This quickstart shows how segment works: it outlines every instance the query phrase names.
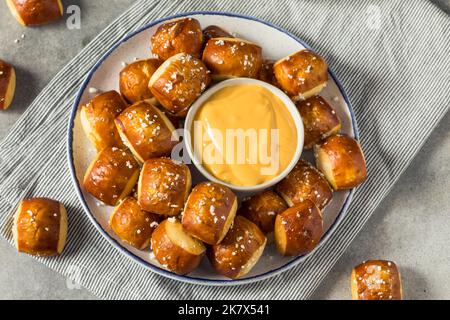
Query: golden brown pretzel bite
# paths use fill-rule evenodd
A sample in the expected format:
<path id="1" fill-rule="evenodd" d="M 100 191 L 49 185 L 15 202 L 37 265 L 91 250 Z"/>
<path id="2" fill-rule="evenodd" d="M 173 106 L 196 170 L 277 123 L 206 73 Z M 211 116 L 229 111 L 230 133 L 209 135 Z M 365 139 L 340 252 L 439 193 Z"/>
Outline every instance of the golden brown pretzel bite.
<path id="1" fill-rule="evenodd" d="M 142 163 L 151 158 L 169 155 L 172 149 L 178 142 L 179 137 L 176 133 L 172 123 L 168 119 L 157 107 L 146 101 L 142 101 L 134 104 L 126 109 L 116 118 L 115 123 L 123 142 L 132 152 L 138 160 Z"/>
<path id="2" fill-rule="evenodd" d="M 120 72 L 119 83 L 121 93 L 129 103 L 134 103 L 154 97 L 148 86 L 149 81 L 151 77 L 161 64 L 161 61 L 157 59 L 147 59 L 134 62 L 128 65 Z"/>
<path id="3" fill-rule="evenodd" d="M 355 300 L 402 300 L 402 289 L 400 272 L 394 262 L 381 260 L 373 260 L 362 263 L 353 269 L 351 277 L 352 299 Z"/>
<path id="4" fill-rule="evenodd" d="M 116 147 L 123 148 L 124 145 L 116 128 L 114 120 L 127 106 L 120 94 L 115 91 L 108 91 L 97 96 L 88 103 L 81 107 L 80 116 L 82 126 L 88 138 L 94 145 L 98 151 L 100 151 L 107 147 Z"/>
<path id="5" fill-rule="evenodd" d="M 166 110 L 176 116 L 185 117 L 189 108 L 207 87 L 210 82 L 209 72 L 206 68 L 202 61 L 186 53 L 180 53 L 168 59 L 158 68 L 149 81 L 149 86 L 153 94 Z"/>
<path id="6" fill-rule="evenodd" d="M 314 96 L 303 101 L 299 101 L 297 104 L 297 108 L 301 115 L 305 130 L 305 134 L 304 149 L 311 149 L 316 144 L 327 137 L 337 133 L 341 130 L 341 123 L 335 111 L 326 101 L 326 100 L 319 96 Z"/>
<path id="7" fill-rule="evenodd" d="M 327 64 L 323 58 L 309 50 L 302 50 L 282 59 L 275 63 L 274 68 L 275 76 L 281 88 L 296 101 L 306 99 L 317 94 L 326 86 L 328 79 L 328 68 Z"/>
<path id="8" fill-rule="evenodd" d="M 200 24 L 196 19 L 190 18 L 184 18 L 172 21 L 160 25 L 154 35 L 152 36 L 151 41 L 152 52 L 154 56 L 160 58 L 158 59 L 166 60 L 179 53 L 187 53 L 199 58 L 201 57 L 201 53 L 203 40 L 203 36 Z"/>
<path id="9" fill-rule="evenodd" d="M 209 26 L 203 30 L 203 40 L 205 45 L 210 39 L 215 38 L 224 38 L 222 37 L 229 38 L 234 38 L 231 34 L 219 27 L 214 25 Z"/>
<path id="10" fill-rule="evenodd" d="M 192 191 L 188 198 L 183 215 L 182 223 L 185 230 L 190 234 L 208 244 L 214 245 L 220 243 L 228 231 L 235 217 L 237 208 L 237 199 L 235 194 L 228 188 L 219 184 L 210 182 L 204 182 L 197 185 Z"/>
<path id="11" fill-rule="evenodd" d="M 181 213 L 191 188 L 191 176 L 189 168 L 184 164 L 176 162 L 168 158 L 155 158 L 150 159 L 145 162 L 140 174 L 138 192 L 138 200 L 141 207 L 145 210 L 157 214 L 169 216 L 175 216 Z"/>
<path id="12" fill-rule="evenodd" d="M 278 250 L 282 255 L 289 256 L 296 256 L 305 254 L 311 252 L 318 244 L 323 234 L 323 222 L 320 210 L 311 200 L 306 200 L 288 209 L 277 216 L 275 224 L 275 242 Z"/>
<path id="13" fill-rule="evenodd" d="M 256 265 L 264 250 L 267 240 L 262 231 L 253 223 L 247 219 L 241 216 L 236 216 L 234 222 L 226 236 L 221 243 L 210 247 L 208 251 L 208 257 L 213 267 L 221 274 L 229 278 L 236 279 L 244 276 Z"/>
<path id="14" fill-rule="evenodd" d="M 350 189 L 359 185 L 365 181 L 367 175 L 365 159 L 361 148 L 358 142 L 354 139 L 345 135 L 335 135 L 326 139 L 314 147 L 317 166 L 323 173 L 331 185 L 335 190 Z"/>
<path id="15" fill-rule="evenodd" d="M 258 78 L 263 63 L 262 52 L 262 48 L 255 44 L 238 38 L 213 38 L 208 41 L 203 53 L 203 60 L 207 68 L 211 71 L 213 78 L 220 80 L 223 79 L 235 77 L 239 77 Z"/>
<path id="16" fill-rule="evenodd" d="M 9 64 L 2 60 L 0 60 L 0 110 L 6 110 L 11 104 L 14 96 L 16 84 L 16 76 L 14 68 Z"/>
<path id="17" fill-rule="evenodd" d="M 14 218 L 13 233 L 16 247 L 18 251 L 37 256 L 52 256 L 61 254 L 64 248 L 67 236 L 68 226 L 67 215 L 66 210 L 62 204 L 57 201 L 45 198 L 36 198 L 32 199 L 25 199 L 20 202 Z"/>
<path id="18" fill-rule="evenodd" d="M 276 188 L 277 192 L 282 196 L 289 206 L 293 206 L 300 203 L 306 199 L 313 201 L 321 210 L 325 208 L 330 201 L 332 200 L 333 194 L 332 190 L 324 176 L 314 167 L 308 162 L 301 159 L 294 168 L 288 175 L 288 176 L 279 183 Z"/>
<path id="19" fill-rule="evenodd" d="M 184 231 L 180 222 L 176 218 L 172 217 L 162 222 L 153 233 L 152 238 L 152 249 L 157 260 L 166 268 L 178 274 L 184 275 L 189 273 L 196 269 L 205 254 L 206 249 L 202 242 L 189 235 Z"/>
<path id="20" fill-rule="evenodd" d="M 83 185 L 85 190 L 101 201 L 108 205 L 115 206 L 123 199 L 130 194 L 138 179 L 140 167 L 138 163 L 129 151 L 113 147 L 108 147 L 101 151 L 93 161 L 85 174 Z"/>
<path id="21" fill-rule="evenodd" d="M 63 13 L 63 6 L 61 0 L 8 0 L 6 1 L 11 12 L 17 20 L 20 23 L 25 26 L 32 25 L 36 25 L 48 23 L 56 20 L 62 17 Z"/>

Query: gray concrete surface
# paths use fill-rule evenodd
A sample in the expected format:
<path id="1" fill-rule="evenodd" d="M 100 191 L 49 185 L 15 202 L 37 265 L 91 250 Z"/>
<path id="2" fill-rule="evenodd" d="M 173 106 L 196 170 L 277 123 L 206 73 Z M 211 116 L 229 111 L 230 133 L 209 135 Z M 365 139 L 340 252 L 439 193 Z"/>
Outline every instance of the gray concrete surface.
<path id="1" fill-rule="evenodd" d="M 403 277 L 405 297 L 409 299 L 450 299 L 450 231 L 450 203 L 449 199 L 450 181 L 450 114 L 448 114 L 431 136 L 422 150 L 365 227 L 316 292 L 313 299 L 350 299 L 349 275 L 353 266 L 369 258 L 392 259 L 399 264 Z M 10 110 L 0 113 L 0 138 L 5 137 L 14 123 L 41 90 L 58 71 L 100 31 L 133 2 L 133 0 L 106 0 L 88 1 L 63 0 L 65 5 L 78 4 L 82 9 L 82 30 L 67 30 L 64 21 L 40 28 L 22 28 L 9 14 L 4 1 L 0 1 L 0 58 L 11 62 L 17 67 L 19 84 L 14 105 Z M 96 299 L 85 289 L 69 289 L 65 278 L 24 255 L 19 255 L 4 241 L 0 239 L 0 299 Z M 445 12 L 450 13 L 450 0 L 434 0 Z M 21 39 L 15 44 L 14 39 Z"/>

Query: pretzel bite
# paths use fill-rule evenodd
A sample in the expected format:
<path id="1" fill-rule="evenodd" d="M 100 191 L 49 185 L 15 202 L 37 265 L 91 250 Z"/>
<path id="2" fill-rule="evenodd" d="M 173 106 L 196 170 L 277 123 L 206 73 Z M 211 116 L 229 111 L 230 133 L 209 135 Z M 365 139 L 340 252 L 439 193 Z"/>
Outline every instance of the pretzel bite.
<path id="1" fill-rule="evenodd" d="M 185 53 L 190 54 L 195 57 L 200 58 L 202 49 L 203 37 L 200 24 L 198 20 L 191 18 L 183 18 L 178 20 L 170 21 L 159 26 L 156 32 L 151 39 L 151 46 L 153 55 L 159 59 L 166 60 L 179 53 Z"/>
<path id="2" fill-rule="evenodd" d="M 275 86 L 279 88 L 279 85 L 275 76 L 273 69 L 274 61 L 269 60 L 265 60 L 263 63 L 259 73 L 258 79 L 265 82 Z"/>
<path id="3" fill-rule="evenodd" d="M 139 165 L 131 153 L 127 150 L 120 149 L 115 147 L 108 147 L 101 151 L 93 161 L 85 174 L 83 185 L 85 190 L 104 203 L 108 205 L 115 206 L 123 199 L 130 194 L 137 181 L 139 174 Z"/>
<path id="4" fill-rule="evenodd" d="M 120 94 L 115 91 L 108 91 L 97 96 L 88 103 L 81 107 L 80 116 L 82 126 L 88 138 L 94 145 L 98 151 L 100 151 L 107 147 L 118 147 L 123 149 L 124 145 L 122 142 L 118 131 L 116 128 L 114 120 L 127 106 Z"/>
<path id="5" fill-rule="evenodd" d="M 275 241 L 278 251 L 285 256 L 294 256 L 303 255 L 312 251 L 317 245 L 323 234 L 323 222 L 321 213 L 318 207 L 312 201 L 307 199 L 293 207 L 290 208 L 277 216 L 275 223 Z"/>
<path id="6" fill-rule="evenodd" d="M 354 139 L 345 135 L 335 135 L 324 140 L 319 144 L 315 145 L 314 149 L 317 167 L 325 176 L 331 185 L 335 190 L 350 189 L 355 187 L 364 182 L 367 176 L 366 165 L 363 152 L 358 142 Z"/>
<path id="7" fill-rule="evenodd" d="M 269 190 L 267 190 L 242 202 L 242 204 L 238 211 L 238 214 L 242 215 L 258 226 L 265 235 L 273 234 L 276 215 L 285 211 L 288 207 L 283 199 L 274 192 Z"/>
<path id="8" fill-rule="evenodd" d="M 37 198 L 33 199 L 25 199 L 20 202 L 14 217 L 13 234 L 16 247 L 18 251 L 37 256 L 53 256 L 61 254 L 64 248 L 67 236 L 68 226 L 67 215 L 66 210 L 62 204 L 57 201 L 45 198 Z"/>
<path id="9" fill-rule="evenodd" d="M 297 104 L 297 108 L 301 115 L 305 130 L 305 140 L 304 149 L 310 149 L 322 140 L 334 134 L 337 134 L 341 129 L 341 123 L 335 111 L 321 96 L 314 96 L 303 101 L 299 101 Z"/>
<path id="10" fill-rule="evenodd" d="M 158 100 L 169 112 L 178 117 L 185 117 L 189 108 L 207 87 L 210 82 L 210 78 L 209 73 L 202 61 L 186 53 L 180 53 L 165 61 L 152 76 L 149 82 L 149 86 L 153 94 Z"/>
<path id="11" fill-rule="evenodd" d="M 0 60 L 0 110 L 6 110 L 11 104 L 14 96 L 16 84 L 16 76 L 15 69 L 9 64 L 2 60 Z"/>
<path id="12" fill-rule="evenodd" d="M 240 278 L 246 275 L 255 266 L 262 254 L 266 245 L 267 240 L 262 231 L 253 223 L 247 219 L 241 216 L 236 216 L 234 222 L 226 236 L 221 243 L 213 246 L 208 251 L 208 257 L 213 267 L 221 274 L 229 278 L 234 279 Z"/>
<path id="13" fill-rule="evenodd" d="M 181 223 L 176 218 L 172 217 L 159 224 L 159 225 L 153 233 L 151 241 L 153 253 L 158 261 L 166 268 L 178 274 L 183 275 L 191 272 L 196 269 L 205 254 L 206 249 L 202 242 L 189 235 L 184 231 Z"/>
<path id="14" fill-rule="evenodd" d="M 151 158 L 164 156 L 170 154 L 171 150 L 178 142 L 179 138 L 172 123 L 169 120 L 157 107 L 146 101 L 142 101 L 134 104 L 126 109 L 115 119 L 115 123 L 123 142 L 132 152 L 138 160 L 142 163 Z"/>
<path id="15" fill-rule="evenodd" d="M 203 53 L 203 60 L 208 69 L 210 70 L 214 79 L 219 80 L 236 77 L 258 78 L 263 61 L 262 54 L 262 48 L 255 44 L 238 38 L 213 38 L 208 41 Z"/>
<path id="16" fill-rule="evenodd" d="M 323 58 L 309 50 L 302 50 L 280 60 L 274 64 L 274 70 L 275 76 L 282 89 L 296 101 L 303 100 L 318 94 L 326 86 L 328 79 L 328 68 L 327 64 Z"/>
<path id="17" fill-rule="evenodd" d="M 157 158 L 150 159 L 145 162 L 140 175 L 138 187 L 138 200 L 141 207 L 147 211 L 162 215 L 173 216 L 180 214 L 184 207 L 184 204 L 189 194 L 191 187 L 191 176 L 189 168 L 184 164 L 176 162 L 168 158 Z"/>
<path id="18" fill-rule="evenodd" d="M 400 273 L 395 263 L 390 261 L 378 260 L 373 260 L 362 263 L 353 269 L 351 277 L 352 300 L 402 300 L 402 289 Z"/>
<path id="19" fill-rule="evenodd" d="M 203 30 L 203 40 L 205 44 L 211 39 L 214 38 L 224 38 L 222 37 L 229 38 L 233 38 L 233 36 L 231 34 L 219 27 L 214 25 L 211 25 L 209 26 Z"/>
<path id="20" fill-rule="evenodd" d="M 300 160 L 294 168 L 285 179 L 282 180 L 276 187 L 277 192 L 280 194 L 290 207 L 294 206 L 302 202 L 306 199 L 313 201 L 320 210 L 324 209 L 328 203 L 332 200 L 333 194 L 332 190 L 322 173 L 319 171 L 308 162 L 304 160 Z"/>
<path id="21" fill-rule="evenodd" d="M 129 103 L 134 103 L 154 97 L 148 86 L 149 81 L 151 77 L 161 64 L 161 61 L 157 59 L 149 59 L 137 61 L 128 65 L 120 72 L 119 81 L 120 91 L 121 93 Z"/>
<path id="22" fill-rule="evenodd" d="M 189 196 L 184 210 L 182 222 L 184 229 L 190 234 L 208 244 L 212 245 L 220 243 L 227 233 L 235 217 L 237 209 L 237 197 L 231 190 L 226 187 L 216 183 L 208 182 L 204 182 L 199 184 L 194 188 Z"/>
<path id="23" fill-rule="evenodd" d="M 63 6 L 61 0 L 6 0 L 7 4 L 11 12 L 18 22 L 24 26 L 45 24 L 57 20 L 62 17 L 63 13 Z"/>

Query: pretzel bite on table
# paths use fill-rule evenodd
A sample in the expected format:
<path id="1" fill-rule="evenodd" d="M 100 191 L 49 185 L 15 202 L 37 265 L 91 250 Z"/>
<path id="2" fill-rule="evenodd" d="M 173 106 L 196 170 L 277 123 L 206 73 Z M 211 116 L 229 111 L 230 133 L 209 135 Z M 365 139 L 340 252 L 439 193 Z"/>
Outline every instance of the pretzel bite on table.
<path id="1" fill-rule="evenodd" d="M 367 176 L 366 165 L 364 155 L 358 142 L 354 139 L 346 135 L 334 135 L 324 140 L 320 143 L 314 146 L 314 151 L 317 165 L 319 170 L 324 174 L 328 181 L 335 190 L 351 189 L 359 185 L 364 182 Z"/>
<path id="2" fill-rule="evenodd" d="M 184 211 L 182 221 L 183 227 L 186 232 L 208 244 L 212 245 L 220 243 L 227 233 L 235 217 L 237 209 L 237 197 L 230 189 L 220 184 L 209 182 L 204 182 L 197 185 L 192 191 L 187 200 Z"/>
<path id="3" fill-rule="evenodd" d="M 14 96 L 16 85 L 16 76 L 15 69 L 9 64 L 2 60 L 0 60 L 0 110 L 6 110 L 11 104 Z"/>
<path id="4" fill-rule="evenodd" d="M 63 6 L 61 0 L 6 0 L 7 4 L 11 12 L 20 24 L 25 26 L 45 24 L 56 20 L 62 17 L 63 13 Z"/>
<path id="5" fill-rule="evenodd" d="M 138 179 L 140 167 L 138 163 L 133 156 L 128 150 L 121 149 L 114 147 L 108 147 L 101 151 L 93 161 L 89 167 L 85 175 L 83 185 L 85 190 L 99 200 L 108 205 L 115 206 L 123 199 L 130 194 Z"/>
<path id="6" fill-rule="evenodd" d="M 297 103 L 297 108 L 301 115 L 305 130 L 305 138 L 304 149 L 311 149 L 316 144 L 327 137 L 338 133 L 341 129 L 341 123 L 335 111 L 326 101 L 326 100 L 319 96 L 314 96 L 312 97 Z"/>
<path id="7" fill-rule="evenodd" d="M 151 241 L 153 253 L 160 264 L 171 271 L 181 275 L 187 274 L 196 269 L 205 254 L 206 249 L 203 243 L 185 232 L 180 221 L 173 217 L 172 217 L 159 224 L 159 225 L 153 233 Z"/>
<path id="8" fill-rule="evenodd" d="M 262 52 L 262 48 L 255 44 L 238 38 L 213 38 L 208 41 L 203 53 L 203 60 L 206 66 L 211 72 L 213 78 L 219 80 L 236 77 L 258 78 L 263 63 Z"/>
<path id="9" fill-rule="evenodd" d="M 85 133 L 89 139 L 94 145 L 98 151 L 100 151 L 107 147 L 111 147 L 115 146 L 120 148 L 124 147 L 118 131 L 115 125 L 115 118 L 128 106 L 117 91 L 110 91 L 98 95 L 88 103 L 81 107 L 80 115 L 81 123 Z"/>
<path id="10" fill-rule="evenodd" d="M 402 289 L 400 272 L 394 262 L 381 260 L 372 260 L 362 263 L 353 269 L 351 277 L 352 300 L 402 300 Z"/>
<path id="11" fill-rule="evenodd" d="M 226 236 L 220 244 L 215 245 L 208 249 L 208 257 L 213 267 L 221 274 L 229 278 L 234 279 L 240 278 L 246 275 L 256 265 L 262 254 L 266 245 L 267 240 L 262 231 L 253 223 L 247 219 L 241 216 L 236 216 L 234 222 Z"/>
<path id="12" fill-rule="evenodd" d="M 154 97 L 148 86 L 149 81 L 151 77 L 161 64 L 161 61 L 157 59 L 148 59 L 134 62 L 126 66 L 120 73 L 119 80 L 120 92 L 129 103 L 134 103 Z"/>
<path id="13" fill-rule="evenodd" d="M 328 68 L 327 64 L 323 58 L 309 50 L 302 50 L 280 60 L 274 64 L 274 70 L 275 76 L 281 88 L 296 101 L 303 100 L 318 94 L 326 86 L 328 79 Z"/>
<path id="14" fill-rule="evenodd" d="M 60 202 L 45 198 L 36 198 L 32 199 L 26 199 L 21 201 L 14 217 L 13 233 L 14 237 L 15 245 L 18 251 L 37 256 L 52 256 L 61 254 L 64 248 L 67 236 L 68 226 L 67 215 L 66 210 Z"/>
<path id="15" fill-rule="evenodd" d="M 320 210 L 324 209 L 331 200 L 332 200 L 333 194 L 332 190 L 322 173 L 319 171 L 308 162 L 301 159 L 294 168 L 276 187 L 277 192 L 280 194 L 290 207 L 294 206 L 302 202 L 306 199 L 313 201 Z"/>
<path id="16" fill-rule="evenodd" d="M 223 38 L 221 37 L 229 38 L 233 38 L 233 36 L 231 34 L 219 27 L 214 25 L 211 25 L 209 26 L 203 30 L 203 40 L 205 44 L 211 39 L 214 38 Z"/>
<path id="17" fill-rule="evenodd" d="M 184 18 L 172 21 L 160 25 L 151 39 L 151 48 L 154 56 L 162 60 L 166 60 L 179 53 L 185 53 L 190 54 L 195 57 L 200 58 L 201 54 L 203 39 L 203 35 L 199 21 L 192 18 Z"/>
<path id="18" fill-rule="evenodd" d="M 178 142 L 179 138 L 172 123 L 169 120 L 157 107 L 146 101 L 142 101 L 134 104 L 126 109 L 115 119 L 115 123 L 123 142 L 132 152 L 138 160 L 142 163 L 151 158 L 159 157 L 169 155 L 172 149 Z"/>
<path id="19" fill-rule="evenodd" d="M 176 162 L 168 158 L 155 158 L 147 160 L 144 164 L 140 175 L 138 187 L 138 200 L 141 207 L 145 210 L 157 214 L 169 216 L 175 216 L 181 213 L 191 188 L 191 174 L 189 168 L 184 164 Z"/>

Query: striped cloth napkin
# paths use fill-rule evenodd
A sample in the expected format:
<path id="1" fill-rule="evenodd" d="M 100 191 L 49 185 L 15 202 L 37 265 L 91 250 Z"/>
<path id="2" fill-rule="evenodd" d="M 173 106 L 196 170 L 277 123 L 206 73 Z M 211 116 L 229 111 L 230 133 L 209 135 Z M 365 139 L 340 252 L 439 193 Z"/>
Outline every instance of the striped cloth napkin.
<path id="1" fill-rule="evenodd" d="M 263 1 L 221 0 L 192 0 L 188 1 L 138 0 L 84 49 L 55 77 L 30 106 L 6 139 L 0 145 L 0 234 L 12 243 L 11 231 L 13 210 L 22 197 L 45 196 L 61 200 L 69 210 L 70 232 L 66 249 L 61 257 L 53 258 L 37 258 L 40 262 L 68 277 L 76 277 L 80 284 L 102 298 L 153 299 L 307 299 L 340 257 L 425 142 L 427 137 L 447 111 L 450 99 L 450 24 L 448 16 L 427 1 L 303 1 L 289 0 Z M 326 58 L 338 78 L 342 81 L 353 104 L 360 129 L 362 145 L 367 157 L 369 179 L 357 192 L 347 215 L 330 239 L 320 249 L 298 266 L 276 277 L 262 282 L 236 287 L 211 287 L 186 284 L 161 277 L 133 262 L 117 251 L 97 232 L 80 206 L 70 179 L 66 153 L 67 128 L 69 113 L 77 91 L 89 70 L 108 49 L 127 34 L 158 18 L 196 10 L 226 11 L 252 16 L 269 21 L 293 33 L 308 43 Z"/>

